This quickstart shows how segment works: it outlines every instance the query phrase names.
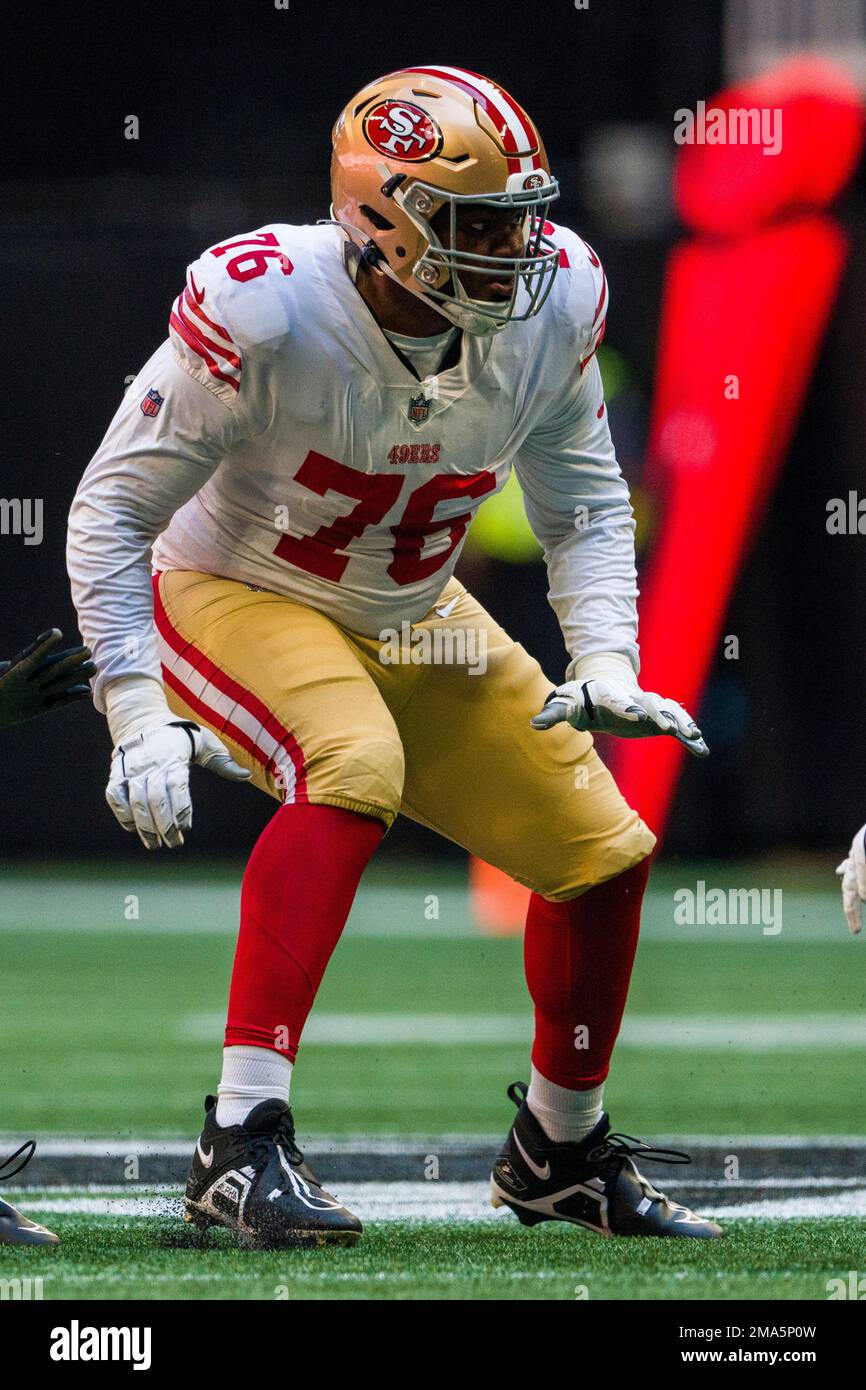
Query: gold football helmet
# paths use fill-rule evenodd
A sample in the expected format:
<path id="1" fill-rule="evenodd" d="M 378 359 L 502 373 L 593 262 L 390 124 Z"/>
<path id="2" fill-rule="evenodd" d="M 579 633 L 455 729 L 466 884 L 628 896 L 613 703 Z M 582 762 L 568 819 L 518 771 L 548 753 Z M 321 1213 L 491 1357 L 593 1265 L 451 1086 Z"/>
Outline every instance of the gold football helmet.
<path id="1" fill-rule="evenodd" d="M 559 263 L 558 251 L 544 231 L 549 204 L 559 193 L 538 131 L 528 115 L 506 91 L 488 79 L 456 67 L 426 66 L 399 70 L 369 84 L 353 98 L 336 121 L 332 137 L 332 217 L 362 249 L 368 261 L 412 293 L 430 302 L 449 321 L 472 334 L 487 335 L 537 314 L 550 291 Z M 457 209 L 468 203 L 523 210 L 523 254 L 516 257 L 486 256 L 455 250 Z M 469 297 L 460 280 L 461 271 L 513 281 L 510 301 L 490 302 Z M 431 223 L 446 204 L 450 209 L 450 235 L 445 246 Z"/>

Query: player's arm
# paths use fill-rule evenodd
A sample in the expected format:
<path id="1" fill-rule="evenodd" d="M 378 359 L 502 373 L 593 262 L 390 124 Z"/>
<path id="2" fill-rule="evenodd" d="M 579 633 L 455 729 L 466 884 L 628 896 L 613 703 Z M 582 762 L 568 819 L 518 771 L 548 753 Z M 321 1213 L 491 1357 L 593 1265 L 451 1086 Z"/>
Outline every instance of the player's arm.
<path id="1" fill-rule="evenodd" d="M 191 760 L 237 780 L 248 777 L 209 730 L 176 721 L 165 699 L 153 615 L 150 556 L 152 544 L 176 511 L 198 492 L 245 429 L 244 417 L 178 361 L 178 350 L 166 341 L 131 385 L 100 447 L 81 480 L 70 512 L 67 560 L 81 632 L 92 651 L 97 670 L 93 693 L 96 707 L 107 715 L 114 748 L 107 800 L 124 829 L 137 831 L 147 848 L 180 845 L 192 818 L 187 773 Z M 140 409 L 151 391 L 161 401 L 155 414 Z"/>
<path id="2" fill-rule="evenodd" d="M 631 737 L 671 734 L 698 757 L 709 752 L 693 719 L 676 701 L 642 690 L 638 682 L 637 597 L 633 516 L 628 489 L 618 465 L 608 426 L 601 377 L 594 351 L 602 328 L 597 323 L 562 397 L 528 437 L 515 462 L 530 523 L 544 551 L 549 577 L 549 600 L 557 615 L 571 659 L 564 684 L 556 688 L 531 723 L 542 731 L 565 719 L 576 728 Z"/>

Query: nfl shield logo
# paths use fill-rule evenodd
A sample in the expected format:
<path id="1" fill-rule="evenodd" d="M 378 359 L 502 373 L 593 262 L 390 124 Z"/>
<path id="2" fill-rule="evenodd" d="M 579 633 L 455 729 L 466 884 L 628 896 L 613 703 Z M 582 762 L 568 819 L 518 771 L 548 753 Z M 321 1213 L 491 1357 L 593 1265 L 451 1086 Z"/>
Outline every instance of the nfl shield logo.
<path id="1" fill-rule="evenodd" d="M 141 402 L 140 407 L 143 414 L 147 416 L 154 417 L 158 414 L 164 399 L 156 389 L 151 389 Z"/>
<path id="2" fill-rule="evenodd" d="M 408 418 L 413 425 L 420 425 L 428 421 L 430 402 L 422 392 L 410 398 L 408 410 Z"/>

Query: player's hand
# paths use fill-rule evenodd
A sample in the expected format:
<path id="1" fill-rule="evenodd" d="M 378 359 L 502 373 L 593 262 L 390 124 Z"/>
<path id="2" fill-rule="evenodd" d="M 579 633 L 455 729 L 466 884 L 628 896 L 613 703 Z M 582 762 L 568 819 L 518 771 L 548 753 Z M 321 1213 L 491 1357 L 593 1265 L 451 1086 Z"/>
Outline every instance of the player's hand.
<path id="1" fill-rule="evenodd" d="M 852 842 L 848 857 L 835 870 L 841 879 L 843 908 L 850 932 L 858 935 L 862 930 L 862 912 L 863 904 L 866 900 L 866 824 L 859 829 Z"/>
<path id="2" fill-rule="evenodd" d="M 147 849 L 174 848 L 184 844 L 184 832 L 192 825 L 192 808 L 189 787 L 189 765 L 194 762 L 231 781 L 247 781 L 252 773 L 235 762 L 228 750 L 212 731 L 191 722 L 178 720 L 152 727 L 118 745 L 113 753 L 106 799 L 122 827 L 129 832 L 136 831 Z"/>
<path id="3" fill-rule="evenodd" d="M 63 650 L 56 650 L 64 637 L 59 629 L 50 629 L 10 660 L 0 662 L 0 728 L 7 728 L 52 710 L 90 697 L 90 688 L 87 682 L 96 672 L 89 649 L 81 645 Z"/>
<path id="4" fill-rule="evenodd" d="M 676 702 L 613 679 L 594 678 L 583 682 L 569 682 L 552 691 L 542 710 L 530 720 L 534 729 L 545 730 L 564 720 L 577 729 L 597 733 L 606 733 L 629 738 L 669 735 L 677 739 L 695 756 L 707 757 L 709 750 L 696 723 L 684 708 Z"/>

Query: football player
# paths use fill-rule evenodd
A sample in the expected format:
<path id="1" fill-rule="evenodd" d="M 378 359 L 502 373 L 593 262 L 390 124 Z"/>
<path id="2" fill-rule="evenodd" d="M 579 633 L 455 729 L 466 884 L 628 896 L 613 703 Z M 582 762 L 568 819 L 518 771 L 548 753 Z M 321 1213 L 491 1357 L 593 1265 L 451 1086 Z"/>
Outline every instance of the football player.
<path id="1" fill-rule="evenodd" d="M 854 837 L 848 855 L 837 868 L 836 872 L 840 877 L 844 913 L 851 933 L 860 934 L 862 930 L 862 915 L 863 905 L 866 901 L 866 824 L 858 830 Z"/>
<path id="2" fill-rule="evenodd" d="M 24 650 L 9 660 L 0 661 L 0 728 L 6 729 L 37 716 L 90 697 L 90 688 L 87 682 L 96 672 L 89 650 L 82 646 L 58 650 L 63 634 L 57 629 L 50 629 L 42 634 Z M 0 1200 L 0 1244 L 32 1245 L 58 1243 L 58 1237 L 42 1225 L 32 1221 L 7 1202 Z M 0 1181 L 5 1181 L 19 1174 L 35 1152 L 35 1143 L 31 1139 L 8 1158 L 0 1162 Z M 18 1158 L 22 1160 L 17 1167 L 11 1167 Z"/>
<path id="3" fill-rule="evenodd" d="M 499 84 L 462 69 L 428 64 L 382 76 L 354 96 L 333 126 L 332 219 L 314 226 L 274 225 L 224 239 L 193 262 L 169 318 L 169 336 L 134 381 L 82 481 L 70 515 L 69 566 L 82 629 L 96 656 L 95 703 L 106 713 L 114 747 L 107 798 L 119 821 L 150 849 L 180 846 L 191 824 L 189 764 L 253 784 L 282 803 L 254 848 L 245 873 L 221 1079 L 194 1153 L 185 1202 L 188 1220 L 227 1225 L 253 1245 L 355 1241 L 361 1223 L 319 1184 L 296 1147 L 288 1090 L 302 1030 L 366 865 L 398 811 L 434 829 L 531 888 L 524 960 L 536 1017 L 530 1084 L 510 1087 L 518 1112 L 493 1175 L 493 1203 L 509 1205 L 525 1223 L 562 1219 L 606 1234 L 717 1237 L 721 1228 L 669 1200 L 638 1172 L 633 1155 L 678 1160 L 611 1133 L 602 1092 L 626 999 L 654 836 L 624 800 L 593 747 L 592 733 L 674 737 L 698 757 L 708 752 L 694 720 L 676 703 L 639 687 L 632 507 L 612 448 L 597 355 L 609 294 L 600 258 L 577 234 L 548 220 L 558 187 L 533 120 Z M 552 683 L 452 574 L 475 509 L 504 485 L 513 465 L 546 557 L 551 596 L 571 659 L 562 684 Z M 453 658 L 471 644 L 484 665 Z"/>

